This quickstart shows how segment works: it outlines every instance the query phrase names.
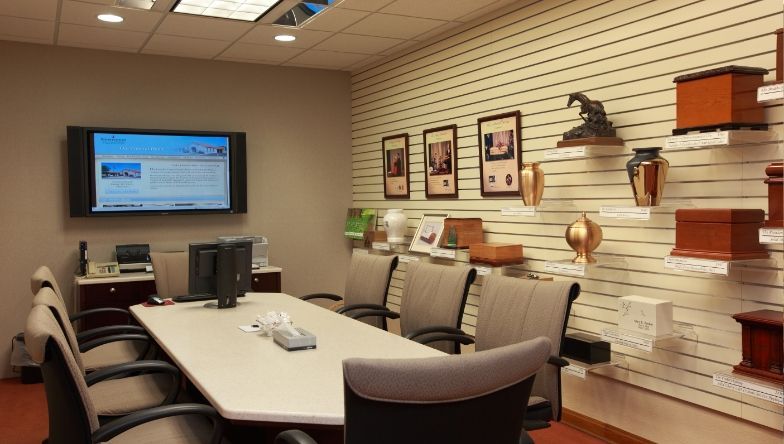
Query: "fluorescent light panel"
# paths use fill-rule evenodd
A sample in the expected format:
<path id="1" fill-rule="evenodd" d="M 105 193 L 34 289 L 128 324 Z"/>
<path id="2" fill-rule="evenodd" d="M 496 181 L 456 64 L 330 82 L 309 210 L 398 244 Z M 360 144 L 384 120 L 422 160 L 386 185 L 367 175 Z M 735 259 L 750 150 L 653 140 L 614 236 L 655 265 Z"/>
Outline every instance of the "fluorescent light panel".
<path id="1" fill-rule="evenodd" d="M 204 16 L 224 18 L 251 22 L 259 19 L 268 11 L 275 7 L 282 0 L 178 0 L 172 9 L 173 12 Z"/>

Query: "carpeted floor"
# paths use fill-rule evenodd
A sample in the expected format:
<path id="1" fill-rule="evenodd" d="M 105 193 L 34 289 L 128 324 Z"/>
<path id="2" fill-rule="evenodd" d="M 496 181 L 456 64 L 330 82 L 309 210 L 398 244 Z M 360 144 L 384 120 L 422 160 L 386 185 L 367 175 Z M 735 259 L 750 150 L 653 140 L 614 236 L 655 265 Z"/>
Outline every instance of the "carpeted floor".
<path id="1" fill-rule="evenodd" d="M 22 384 L 18 378 L 0 379 L 0 405 L 2 409 L 0 416 L 0 442 L 6 444 L 40 444 L 48 435 L 48 419 L 45 394 L 43 384 Z M 596 444 L 604 442 L 566 425 L 554 422 L 551 428 L 531 432 L 531 436 L 537 444 Z"/>

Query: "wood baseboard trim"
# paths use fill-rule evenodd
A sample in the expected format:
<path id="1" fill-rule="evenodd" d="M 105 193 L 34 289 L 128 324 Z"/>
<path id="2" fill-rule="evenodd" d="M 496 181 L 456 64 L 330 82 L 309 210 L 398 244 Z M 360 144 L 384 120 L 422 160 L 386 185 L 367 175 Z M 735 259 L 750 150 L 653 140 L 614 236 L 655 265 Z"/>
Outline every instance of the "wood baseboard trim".
<path id="1" fill-rule="evenodd" d="M 622 429 L 568 409 L 563 408 L 561 422 L 569 425 L 572 427 L 595 436 L 611 443 L 636 444 L 654 444 L 654 442 L 628 432 Z"/>

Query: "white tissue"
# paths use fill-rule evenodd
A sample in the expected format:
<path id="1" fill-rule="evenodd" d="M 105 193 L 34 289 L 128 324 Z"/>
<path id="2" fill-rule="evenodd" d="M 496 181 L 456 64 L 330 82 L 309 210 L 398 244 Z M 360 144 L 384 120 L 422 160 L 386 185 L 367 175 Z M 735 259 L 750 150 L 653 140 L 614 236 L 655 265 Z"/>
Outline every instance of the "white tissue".
<path id="1" fill-rule="evenodd" d="M 286 312 L 279 312 L 271 311 L 264 315 L 257 315 L 257 322 L 263 335 L 270 336 L 273 330 L 282 326 L 291 326 L 292 322 L 289 316 Z"/>

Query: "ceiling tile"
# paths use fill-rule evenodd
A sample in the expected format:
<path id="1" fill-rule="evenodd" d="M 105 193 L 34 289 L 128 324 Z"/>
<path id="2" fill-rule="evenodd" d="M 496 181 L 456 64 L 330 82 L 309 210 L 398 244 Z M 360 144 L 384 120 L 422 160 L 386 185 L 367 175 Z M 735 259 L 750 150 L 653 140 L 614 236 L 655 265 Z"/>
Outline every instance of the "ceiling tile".
<path id="1" fill-rule="evenodd" d="M 385 6 L 393 2 L 393 0 L 344 0 L 335 7 L 339 8 L 343 8 L 359 10 L 366 11 L 376 11 Z"/>
<path id="2" fill-rule="evenodd" d="M 418 17 L 430 18 L 451 21 L 497 1 L 495 0 L 429 0 L 425 1 L 419 0 L 396 0 L 395 2 L 382 8 L 379 12 L 390 14 L 397 14 Z"/>
<path id="3" fill-rule="evenodd" d="M 347 67 L 348 70 L 354 71 L 366 68 L 376 62 L 384 59 L 384 56 L 369 56 L 368 58 L 357 63 Z"/>
<path id="4" fill-rule="evenodd" d="M 108 45 L 109 46 L 131 49 L 138 49 L 143 45 L 149 34 L 141 32 L 112 29 L 69 24 L 61 24 L 59 28 L 58 40 L 57 44 L 69 46 L 74 43 L 78 43 L 83 47 L 87 47 L 104 48 Z"/>
<path id="5" fill-rule="evenodd" d="M 443 21 L 397 15 L 383 14 L 375 13 L 347 28 L 343 31 L 348 33 L 359 34 L 382 37 L 388 37 L 404 39 L 411 39 L 447 22 Z"/>
<path id="6" fill-rule="evenodd" d="M 64 1 L 62 7 L 60 19 L 62 23 L 78 24 L 95 27 L 103 27 L 113 29 L 119 29 L 131 31 L 138 31 L 149 32 L 153 31 L 155 27 L 162 17 L 161 13 L 156 12 L 136 10 L 125 8 L 117 8 L 106 6 L 84 3 L 73 1 Z M 97 19 L 97 15 L 103 13 L 112 13 L 123 17 L 124 21 L 120 23 L 111 23 L 103 22 Z"/>
<path id="7" fill-rule="evenodd" d="M 517 0 L 501 0 L 493 3 L 489 5 L 484 6 L 462 16 L 458 17 L 455 21 L 462 22 L 468 22 L 503 8 L 509 4 L 514 2 Z"/>
<path id="8" fill-rule="evenodd" d="M 380 55 L 389 55 L 397 53 L 404 49 L 413 46 L 419 43 L 416 41 L 404 41 L 399 44 L 386 50 L 379 52 Z"/>
<path id="9" fill-rule="evenodd" d="M 415 37 L 415 40 L 419 41 L 423 41 L 439 35 L 444 33 L 451 29 L 461 25 L 461 23 L 457 22 L 448 22 L 436 27 Z"/>
<path id="10" fill-rule="evenodd" d="M 239 40 L 241 42 L 300 48 L 309 48 L 327 38 L 333 34 L 332 32 L 280 27 L 260 24 L 253 29 Z M 274 37 L 280 34 L 290 34 L 295 36 L 296 40 L 292 42 L 275 42 Z"/>
<path id="11" fill-rule="evenodd" d="M 37 20 L 23 18 L 0 16 L 0 39 L 9 40 L 53 44 L 55 22 L 51 21 Z"/>
<path id="12" fill-rule="evenodd" d="M 208 58 L 213 58 L 227 47 L 228 43 L 223 41 L 173 36 L 156 34 L 150 39 L 141 52 L 152 54 L 161 54 L 178 56 L 183 57 Z"/>
<path id="13" fill-rule="evenodd" d="M 336 34 L 314 47 L 316 49 L 330 51 L 346 52 L 366 54 L 375 54 L 390 48 L 404 41 L 397 39 L 357 35 L 351 34 Z"/>
<path id="14" fill-rule="evenodd" d="M 223 52 L 220 57 L 222 59 L 226 58 L 278 62 L 282 62 L 290 59 L 304 50 L 300 48 L 282 47 L 269 45 L 259 45 L 243 43 L 238 43 L 233 45 Z"/>
<path id="15" fill-rule="evenodd" d="M 0 0 L 0 15 L 4 15 L 16 17 L 49 20 L 55 20 L 57 11 L 58 0 Z"/>
<path id="16" fill-rule="evenodd" d="M 369 12 L 335 8 L 330 8 L 314 17 L 305 25 L 305 29 L 313 30 L 332 31 L 339 31 L 351 25 L 360 20 L 369 14 Z"/>
<path id="17" fill-rule="evenodd" d="M 284 65 L 313 66 L 335 68 L 341 68 L 351 66 L 369 57 L 363 54 L 355 54 L 315 50 L 309 50 L 293 58 Z"/>
<path id="18" fill-rule="evenodd" d="M 254 23 L 214 18 L 192 16 L 181 14 L 168 14 L 156 31 L 157 34 L 161 34 L 186 37 L 228 41 L 234 41 L 244 34 L 254 26 Z"/>

